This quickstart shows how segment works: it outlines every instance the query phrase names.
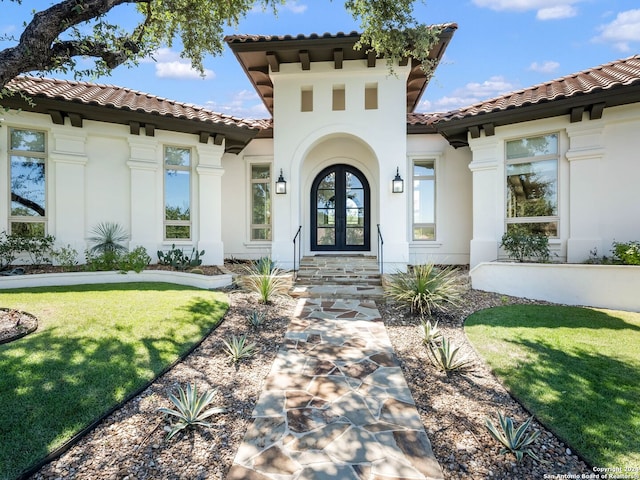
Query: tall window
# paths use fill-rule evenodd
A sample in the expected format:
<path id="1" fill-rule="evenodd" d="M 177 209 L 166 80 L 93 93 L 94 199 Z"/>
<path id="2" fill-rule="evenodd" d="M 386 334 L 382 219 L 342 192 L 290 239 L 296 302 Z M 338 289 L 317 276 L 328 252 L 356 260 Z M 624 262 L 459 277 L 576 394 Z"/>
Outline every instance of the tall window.
<path id="1" fill-rule="evenodd" d="M 427 161 L 415 161 L 413 165 L 413 240 L 435 240 L 435 163 L 432 159 Z"/>
<path id="2" fill-rule="evenodd" d="M 558 160 L 559 156 L 558 141 L 558 135 L 554 133 L 546 135 L 515 140 L 506 142 L 506 196 L 506 225 L 508 232 L 515 229 L 528 233 L 541 233 L 551 237 L 557 237 L 559 220 L 558 213 Z"/>
<path id="3" fill-rule="evenodd" d="M 164 225 L 165 231 L 165 240 L 191 240 L 191 150 L 187 148 L 166 146 L 164 150 L 164 161 L 165 173 L 164 177 L 165 217 Z"/>
<path id="4" fill-rule="evenodd" d="M 9 128 L 10 188 L 11 193 L 10 204 L 10 229 L 12 234 L 31 236 L 44 236 L 46 228 L 46 136 L 44 132 Z"/>
<path id="5" fill-rule="evenodd" d="M 251 170 L 251 240 L 271 240 L 271 167 L 267 164 L 252 164 Z"/>

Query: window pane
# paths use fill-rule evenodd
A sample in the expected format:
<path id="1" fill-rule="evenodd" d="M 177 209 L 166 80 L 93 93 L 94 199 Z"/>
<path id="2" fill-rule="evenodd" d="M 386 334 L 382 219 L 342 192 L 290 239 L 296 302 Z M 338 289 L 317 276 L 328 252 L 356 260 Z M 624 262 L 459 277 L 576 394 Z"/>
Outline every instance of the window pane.
<path id="1" fill-rule="evenodd" d="M 435 179 L 430 179 L 428 180 L 424 179 L 422 180 L 414 180 L 414 194 L 413 199 L 414 219 L 414 223 L 435 223 Z"/>
<path id="2" fill-rule="evenodd" d="M 268 165 L 253 165 L 252 168 L 252 179 L 270 179 L 270 166 Z"/>
<path id="3" fill-rule="evenodd" d="M 507 232 L 512 233 L 510 232 L 517 231 L 518 233 L 535 234 L 540 234 L 552 237 L 558 237 L 558 222 L 540 222 L 538 223 L 513 223 L 507 224 Z"/>
<path id="4" fill-rule="evenodd" d="M 271 229 L 269 228 L 253 228 L 252 231 L 252 240 L 270 240 L 271 238 Z"/>
<path id="5" fill-rule="evenodd" d="M 15 156 L 11 156 L 11 216 L 45 216 L 45 163 L 44 159 L 31 157 Z"/>
<path id="6" fill-rule="evenodd" d="M 11 222 L 11 235 L 45 237 L 45 224 L 42 222 Z"/>
<path id="7" fill-rule="evenodd" d="M 166 239 L 190 239 L 190 226 L 184 225 L 166 225 L 165 236 Z"/>
<path id="8" fill-rule="evenodd" d="M 40 132 L 27 130 L 17 130 L 11 129 L 11 150 L 21 150 L 33 152 L 38 152 L 45 153 L 45 136 L 44 132 Z"/>
<path id="9" fill-rule="evenodd" d="M 557 154 L 558 150 L 558 142 L 557 133 L 543 136 L 527 138 L 507 142 L 506 147 L 507 155 L 507 159 L 513 159 L 531 157 L 536 156 Z"/>
<path id="10" fill-rule="evenodd" d="M 414 231 L 413 236 L 414 240 L 435 240 L 435 226 L 416 226 L 413 231 Z"/>
<path id="11" fill-rule="evenodd" d="M 183 166 L 188 167 L 190 164 L 190 155 L 191 151 L 187 148 L 173 147 L 165 147 L 165 164 L 173 166 Z"/>
<path id="12" fill-rule="evenodd" d="M 549 160 L 511 165 L 507 165 L 507 218 L 523 217 L 552 216 L 557 215 L 557 160 Z"/>
<path id="13" fill-rule="evenodd" d="M 414 163 L 414 176 L 434 176 L 435 172 L 434 163 L 432 162 L 424 162 L 420 163 Z"/>
<path id="14" fill-rule="evenodd" d="M 252 224 L 260 224 L 267 225 L 271 223 L 270 208 L 270 184 L 266 183 L 259 183 L 255 184 L 252 184 L 252 202 L 253 206 L 252 219 Z"/>
<path id="15" fill-rule="evenodd" d="M 190 171 L 167 169 L 165 175 L 165 210 L 166 220 L 190 220 Z"/>

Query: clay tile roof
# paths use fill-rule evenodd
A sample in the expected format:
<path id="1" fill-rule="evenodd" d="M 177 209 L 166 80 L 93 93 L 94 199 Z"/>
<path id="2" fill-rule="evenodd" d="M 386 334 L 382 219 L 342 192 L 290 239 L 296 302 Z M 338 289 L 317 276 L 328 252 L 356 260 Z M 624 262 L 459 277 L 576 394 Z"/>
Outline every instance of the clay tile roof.
<path id="1" fill-rule="evenodd" d="M 243 119 L 228 115 L 214 112 L 198 106 L 174 101 L 137 91 L 117 86 L 74 81 L 34 77 L 17 77 L 7 84 L 8 90 L 21 91 L 34 98 L 41 97 L 115 109 L 189 120 L 211 124 L 216 124 L 253 130 L 265 129 L 266 122 L 262 120 Z"/>
<path id="2" fill-rule="evenodd" d="M 445 122 L 513 109 L 529 105 L 534 105 L 555 100 L 574 97 L 597 92 L 611 90 L 618 87 L 634 85 L 640 85 L 640 54 L 627 58 L 609 63 L 524 89 L 508 93 L 498 97 L 440 115 L 436 122 Z"/>

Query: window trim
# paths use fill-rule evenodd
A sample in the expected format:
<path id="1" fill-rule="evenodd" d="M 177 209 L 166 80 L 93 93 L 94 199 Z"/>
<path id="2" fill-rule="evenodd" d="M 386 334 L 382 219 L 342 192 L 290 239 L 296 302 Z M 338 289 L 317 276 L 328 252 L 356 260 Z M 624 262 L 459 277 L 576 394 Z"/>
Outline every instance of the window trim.
<path id="1" fill-rule="evenodd" d="M 273 163 L 271 160 L 255 159 L 248 160 L 247 174 L 248 178 L 248 200 L 247 204 L 248 208 L 248 243 L 254 245 L 268 243 L 272 243 L 273 233 L 273 193 L 275 188 L 273 174 Z M 264 183 L 269 185 L 269 199 L 271 204 L 270 224 L 253 224 L 253 185 L 258 183 Z M 269 179 L 254 179 L 252 174 L 254 166 L 265 166 L 269 167 Z M 254 229 L 262 229 L 268 229 L 269 234 L 267 239 L 254 239 L 253 236 Z"/>
<path id="2" fill-rule="evenodd" d="M 410 226 L 410 237 L 412 242 L 427 243 L 432 244 L 438 241 L 438 178 L 438 173 L 439 155 L 426 154 L 424 155 L 416 155 L 410 157 L 411 187 L 409 198 Z M 415 165 L 422 163 L 433 163 L 434 174 L 432 177 L 434 185 L 433 204 L 434 223 L 415 223 L 414 197 L 414 183 L 416 179 L 428 179 L 432 176 L 418 176 L 414 175 L 414 171 Z M 433 226 L 434 234 L 432 239 L 415 239 L 415 230 L 416 226 Z"/>
<path id="3" fill-rule="evenodd" d="M 549 240 L 559 240 L 561 236 L 560 203 L 560 193 L 561 145 L 562 137 L 559 131 L 556 130 L 548 132 L 543 132 L 524 136 L 520 136 L 504 139 L 504 172 L 503 176 L 504 194 L 504 232 L 507 232 L 509 225 L 547 223 L 556 223 L 557 227 L 555 236 L 549 236 Z M 508 217 L 508 205 L 509 189 L 507 179 L 507 166 L 528 163 L 535 163 L 549 160 L 556 160 L 556 215 L 546 216 L 520 217 Z M 549 154 L 536 156 L 520 157 L 510 161 L 507 156 L 507 146 L 508 142 L 541 137 L 555 135 L 556 138 L 557 150 L 554 154 Z"/>
<path id="4" fill-rule="evenodd" d="M 163 167 L 162 171 L 163 177 L 163 198 L 162 207 L 163 229 L 163 241 L 176 243 L 185 242 L 191 242 L 193 239 L 193 178 L 194 174 L 193 149 L 191 146 L 172 144 L 164 144 L 162 150 L 163 160 L 162 158 Z M 166 215 L 166 178 L 167 170 L 172 170 L 187 171 L 189 174 L 189 220 L 167 220 Z M 175 148 L 189 150 L 189 166 L 177 165 L 168 165 L 166 159 L 166 148 Z M 189 226 L 189 238 L 171 238 L 167 237 L 167 226 Z"/>
<path id="5" fill-rule="evenodd" d="M 48 196 L 49 190 L 48 185 L 49 171 L 50 169 L 48 159 L 49 155 L 48 140 L 48 131 L 26 127 L 9 126 L 7 129 L 7 183 L 8 189 L 7 193 L 8 197 L 7 208 L 8 233 L 12 234 L 12 227 L 14 223 L 26 223 L 43 224 L 44 235 L 48 235 L 49 203 Z M 41 216 L 17 216 L 12 214 L 12 187 L 11 183 L 12 179 L 11 165 L 13 156 L 31 157 L 35 158 L 42 159 L 45 171 L 44 180 L 44 193 L 45 215 Z M 13 150 L 11 140 L 11 133 L 16 130 L 42 133 L 44 136 L 44 151 L 40 152 L 25 150 Z"/>

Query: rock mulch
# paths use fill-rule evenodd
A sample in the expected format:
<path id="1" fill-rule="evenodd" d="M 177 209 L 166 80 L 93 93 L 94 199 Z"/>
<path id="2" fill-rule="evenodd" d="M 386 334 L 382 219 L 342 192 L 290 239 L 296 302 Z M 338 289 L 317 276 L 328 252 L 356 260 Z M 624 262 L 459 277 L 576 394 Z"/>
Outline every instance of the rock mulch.
<path id="1" fill-rule="evenodd" d="M 46 465 L 30 478 L 37 479 L 111 479 L 126 480 L 161 479 L 225 479 L 247 428 L 252 411 L 284 335 L 295 305 L 292 299 L 280 299 L 267 308 L 257 304 L 257 297 L 233 290 L 230 294 L 231 307 L 223 323 L 188 358 L 111 416 L 58 459 Z M 378 306 L 437 458 L 447 479 L 541 479 L 545 474 L 590 473 L 590 469 L 559 440 L 535 421 L 531 425 L 543 432 L 535 445 L 546 463 L 539 463 L 527 458 L 519 465 L 511 455 L 498 455 L 499 446 L 486 432 L 483 419 L 499 410 L 523 422 L 529 415 L 506 391 L 469 346 L 462 328 L 463 320 L 473 311 L 506 303 L 527 301 L 470 290 L 465 296 L 462 308 L 438 316 L 439 325 L 447 336 L 464 345 L 465 351 L 475 359 L 473 369 L 463 375 L 445 376 L 429 365 L 424 347 L 415 327 L 419 322 L 403 308 L 382 302 Z M 227 407 L 228 412 L 215 416 L 213 428 L 192 430 L 179 434 L 169 442 L 165 440 L 168 421 L 156 412 L 160 406 L 170 406 L 167 395 L 188 382 L 196 382 L 200 390 L 218 388 L 214 405 Z M 222 339 L 230 335 L 248 333 L 250 339 L 258 343 L 260 354 L 234 367 L 223 352 Z M 267 326 L 256 331 L 247 328 L 246 316 L 253 310 L 264 308 L 267 313 Z"/>

